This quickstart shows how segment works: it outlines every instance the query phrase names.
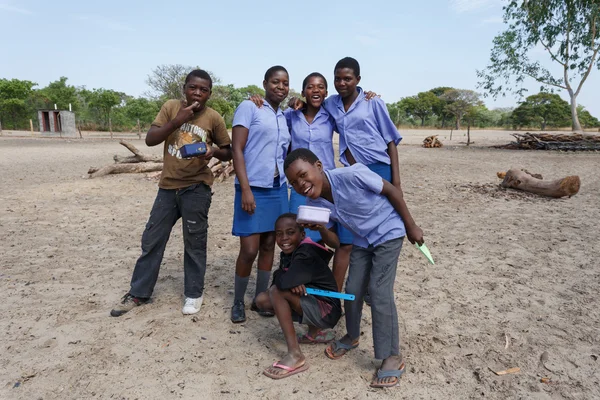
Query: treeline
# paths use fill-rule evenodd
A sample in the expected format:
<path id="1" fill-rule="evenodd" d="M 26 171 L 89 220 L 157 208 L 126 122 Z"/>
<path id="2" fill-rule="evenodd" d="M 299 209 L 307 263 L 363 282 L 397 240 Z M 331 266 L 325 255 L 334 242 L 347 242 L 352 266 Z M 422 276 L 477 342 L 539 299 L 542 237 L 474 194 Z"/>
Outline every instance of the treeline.
<path id="1" fill-rule="evenodd" d="M 572 123 L 570 105 L 557 94 L 542 92 L 528 97 L 515 108 L 502 108 L 488 109 L 483 103 L 479 94 L 473 91 L 448 87 L 438 87 L 425 92 L 421 92 L 414 96 L 406 97 L 395 103 L 387 104 L 390 115 L 397 126 L 414 127 L 446 128 L 460 129 L 462 124 L 480 128 L 535 129 L 544 129 L 571 127 Z M 583 129 L 600 128 L 600 121 L 589 113 L 583 105 L 579 105 L 576 110 Z"/>
<path id="2" fill-rule="evenodd" d="M 117 131 L 134 132 L 147 130 L 165 100 L 182 96 L 182 87 L 186 75 L 193 67 L 177 64 L 156 66 L 146 81 L 150 90 L 140 97 L 129 96 L 125 93 L 103 88 L 90 89 L 69 85 L 66 76 L 42 88 L 32 81 L 13 79 L 0 79 L 0 121 L 5 129 L 29 129 L 29 119 L 33 120 L 35 129 L 39 127 L 37 110 L 58 108 L 63 110 L 71 108 L 75 113 L 77 125 L 84 131 Z M 516 108 L 505 108 L 487 109 L 477 92 L 449 87 L 438 87 L 387 105 L 389 113 L 396 125 L 407 127 L 428 127 L 460 129 L 461 125 L 483 128 L 493 127 L 542 129 L 567 127 L 571 124 L 569 104 L 556 94 L 541 93 L 529 97 Z M 264 96 L 264 89 L 255 85 L 237 88 L 232 85 L 223 85 L 218 77 L 211 73 L 213 80 L 213 92 L 208 104 L 222 115 L 230 128 L 234 112 L 239 103 L 253 94 Z M 600 122 L 580 105 L 577 112 L 584 128 L 600 127 Z M 299 96 L 298 92 L 290 89 L 290 96 Z"/>

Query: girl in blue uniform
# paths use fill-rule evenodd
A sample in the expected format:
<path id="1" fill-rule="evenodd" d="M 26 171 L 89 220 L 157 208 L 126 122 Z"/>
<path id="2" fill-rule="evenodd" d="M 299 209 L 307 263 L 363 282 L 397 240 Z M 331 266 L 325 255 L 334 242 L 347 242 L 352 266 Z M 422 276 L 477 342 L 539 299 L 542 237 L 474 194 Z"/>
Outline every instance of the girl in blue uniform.
<path id="1" fill-rule="evenodd" d="M 240 323 L 246 320 L 244 298 L 253 263 L 258 255 L 258 266 L 255 296 L 267 290 L 270 279 L 270 272 L 273 264 L 275 240 L 274 228 L 276 219 L 288 210 L 287 183 L 283 168 L 283 163 L 290 145 L 290 136 L 286 120 L 279 105 L 287 97 L 289 90 L 289 76 L 286 69 L 281 66 L 273 66 L 266 71 L 263 83 L 265 97 L 262 108 L 258 108 L 249 100 L 241 103 L 234 114 L 232 136 L 233 159 L 236 170 L 234 212 L 232 235 L 240 237 L 240 249 L 236 264 L 234 291 L 234 302 L 231 313 L 231 322 Z M 273 316 L 272 312 L 259 310 L 253 299 L 251 309 L 264 316 Z"/>

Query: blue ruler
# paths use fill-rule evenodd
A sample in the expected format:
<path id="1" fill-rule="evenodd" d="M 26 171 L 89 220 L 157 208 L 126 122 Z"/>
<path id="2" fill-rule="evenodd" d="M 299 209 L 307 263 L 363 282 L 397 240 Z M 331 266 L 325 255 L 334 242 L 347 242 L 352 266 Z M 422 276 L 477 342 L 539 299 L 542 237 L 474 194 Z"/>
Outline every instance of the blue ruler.
<path id="1" fill-rule="evenodd" d="M 311 288 L 306 288 L 306 293 L 309 294 L 327 297 L 336 298 L 352 301 L 355 300 L 355 295 L 349 294 L 323 290 Z"/>

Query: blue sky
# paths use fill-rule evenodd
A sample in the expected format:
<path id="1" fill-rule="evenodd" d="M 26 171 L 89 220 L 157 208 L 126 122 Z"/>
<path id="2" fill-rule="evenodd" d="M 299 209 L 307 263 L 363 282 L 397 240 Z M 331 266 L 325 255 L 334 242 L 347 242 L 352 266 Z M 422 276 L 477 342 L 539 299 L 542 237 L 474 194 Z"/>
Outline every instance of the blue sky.
<path id="1" fill-rule="evenodd" d="M 320 71 L 331 81 L 334 64 L 343 56 L 353 56 L 361 63 L 362 87 L 380 93 L 387 103 L 439 86 L 447 86 L 476 90 L 476 70 L 484 68 L 488 61 L 493 37 L 503 30 L 501 0 L 345 1 L 307 0 L 294 2 L 238 1 L 221 0 L 209 2 L 181 0 L 171 3 L 167 1 L 70 1 L 0 0 L 0 35 L 2 42 L 0 78 L 30 79 L 42 87 L 62 76 L 68 77 L 70 84 L 92 88 L 108 88 L 138 96 L 149 90 L 144 80 L 154 67 L 161 64 L 197 65 L 212 72 L 224 82 L 242 86 L 250 84 L 261 85 L 264 70 L 278 63 L 289 69 L 292 88 L 299 90 L 303 79 L 309 72 Z M 578 98 L 596 117 L 600 117 L 600 71 L 595 68 Z M 488 108 L 514 106 L 517 100 L 514 96 L 497 100 L 485 99 Z M 531 82 L 529 94 L 537 93 L 539 85 Z M 336 92 L 331 84 L 330 94 Z M 540 51 L 541 60 L 547 60 Z"/>

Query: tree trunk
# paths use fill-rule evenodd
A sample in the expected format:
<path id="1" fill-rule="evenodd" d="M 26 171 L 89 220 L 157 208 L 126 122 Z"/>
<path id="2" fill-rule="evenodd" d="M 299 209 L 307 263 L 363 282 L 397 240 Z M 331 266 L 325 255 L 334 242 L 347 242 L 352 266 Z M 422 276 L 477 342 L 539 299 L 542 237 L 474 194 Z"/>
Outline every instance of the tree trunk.
<path id="1" fill-rule="evenodd" d="M 467 135 L 467 146 L 471 145 L 470 144 L 470 121 L 468 122 Z"/>
<path id="2" fill-rule="evenodd" d="M 570 97 L 570 102 L 572 118 L 572 131 L 575 132 L 583 132 L 578 116 L 577 111 L 577 102 L 575 94 L 573 93 L 571 89 L 568 90 Z"/>
<path id="3" fill-rule="evenodd" d="M 456 116 L 455 129 L 458 130 L 460 130 L 460 118 L 457 114 Z"/>
<path id="4" fill-rule="evenodd" d="M 127 173 L 137 173 L 146 172 L 161 171 L 163 168 L 163 163 L 145 162 L 146 163 L 126 164 L 114 164 L 99 168 L 92 167 L 88 170 L 89 178 L 94 178 L 110 174 Z"/>
<path id="5" fill-rule="evenodd" d="M 518 189 L 540 195 L 557 198 L 566 196 L 570 197 L 578 193 L 580 186 L 580 178 L 577 176 L 569 176 L 561 179 L 550 181 L 546 181 L 539 179 L 524 171 L 514 168 L 507 171 L 501 186 L 505 188 L 511 188 Z"/>
<path id="6" fill-rule="evenodd" d="M 542 131 L 546 129 L 546 121 L 547 120 L 543 119 L 541 125 L 541 129 Z"/>
<path id="7" fill-rule="evenodd" d="M 422 126 L 423 128 L 424 124 L 425 117 L 420 118 L 422 119 L 421 128 Z"/>

